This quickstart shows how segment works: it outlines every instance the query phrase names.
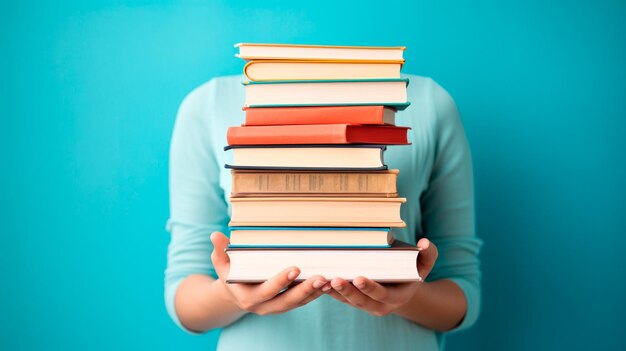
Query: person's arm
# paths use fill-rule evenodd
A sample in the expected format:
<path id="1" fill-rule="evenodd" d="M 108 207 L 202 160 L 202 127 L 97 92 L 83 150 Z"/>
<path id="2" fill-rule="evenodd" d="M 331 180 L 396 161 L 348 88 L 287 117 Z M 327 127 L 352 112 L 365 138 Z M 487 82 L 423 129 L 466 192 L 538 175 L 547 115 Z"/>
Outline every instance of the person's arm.
<path id="1" fill-rule="evenodd" d="M 185 98 L 178 111 L 170 146 L 169 173 L 170 213 L 167 228 L 171 234 L 165 274 L 165 301 L 169 315 L 180 327 L 188 331 L 200 331 L 187 323 L 187 307 L 195 306 L 198 310 L 206 300 L 204 293 L 212 293 L 214 289 L 210 283 L 217 277 L 215 269 L 210 259 L 213 246 L 210 240 L 210 234 L 215 231 L 226 231 L 228 227 L 228 212 L 224 194 L 219 185 L 219 177 L 220 167 L 212 151 L 214 139 L 207 114 L 213 110 L 214 97 L 217 91 L 217 81 L 212 81 L 194 90 Z M 219 304 L 218 313 L 222 312 L 230 316 L 222 316 L 220 325 L 229 320 L 234 321 L 239 317 L 235 311 L 224 309 Z M 184 295 L 185 310 L 181 311 L 179 294 Z M 212 299 L 220 296 L 211 294 Z"/>
<path id="2" fill-rule="evenodd" d="M 221 280 L 217 280 L 210 276 L 201 274 L 196 274 L 188 276 L 184 279 L 178 288 L 175 298 L 175 308 L 182 325 L 189 329 L 197 332 L 210 330 L 226 326 L 234 322 L 243 316 L 246 312 L 239 308 L 230 298 L 225 286 Z"/>
<path id="3" fill-rule="evenodd" d="M 429 282 L 426 282 L 420 285 L 409 302 L 394 311 L 394 313 L 431 329 L 439 331 L 448 331 L 458 326 L 465 315 L 467 310 L 467 303 L 462 290 L 453 282 L 446 279 Z"/>
<path id="4" fill-rule="evenodd" d="M 433 82 L 431 99 L 436 116 L 433 137 L 435 141 L 433 165 L 428 187 L 420 198 L 425 236 L 432 242 L 422 238 L 417 245 L 423 249 L 418 260 L 418 270 L 428 281 L 417 284 L 379 284 L 364 277 L 357 278 L 351 284 L 341 279 L 334 279 L 331 283 L 334 289 L 331 296 L 376 315 L 394 313 L 431 329 L 442 331 L 457 330 L 471 326 L 477 320 L 480 302 L 480 274 L 478 256 L 481 243 L 475 236 L 473 182 L 471 158 L 466 138 L 455 104 L 446 91 Z"/>

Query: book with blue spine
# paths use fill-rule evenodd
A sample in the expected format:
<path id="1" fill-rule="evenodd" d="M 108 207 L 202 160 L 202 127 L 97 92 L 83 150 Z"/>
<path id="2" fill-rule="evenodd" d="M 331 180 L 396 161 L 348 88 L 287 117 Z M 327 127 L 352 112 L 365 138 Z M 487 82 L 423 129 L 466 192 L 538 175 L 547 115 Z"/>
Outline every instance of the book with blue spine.
<path id="1" fill-rule="evenodd" d="M 382 248 L 389 247 L 393 240 L 391 228 L 363 227 L 247 227 L 238 226 L 230 228 L 230 248 L 269 247 L 298 248 L 328 247 L 345 248 Z"/>
<path id="2" fill-rule="evenodd" d="M 390 78 L 386 79 L 355 79 L 333 80 L 299 80 L 265 81 L 256 82 L 252 81 L 243 82 L 246 94 L 245 107 L 278 107 L 301 106 L 374 106 L 380 105 L 391 106 L 399 110 L 403 110 L 411 104 L 407 100 L 407 87 L 410 81 L 406 78 Z"/>

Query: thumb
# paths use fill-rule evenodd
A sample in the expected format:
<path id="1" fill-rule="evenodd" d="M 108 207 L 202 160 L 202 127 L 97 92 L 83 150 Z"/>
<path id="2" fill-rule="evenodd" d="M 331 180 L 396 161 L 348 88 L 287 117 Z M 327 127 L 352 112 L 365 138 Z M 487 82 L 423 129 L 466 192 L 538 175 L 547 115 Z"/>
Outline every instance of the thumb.
<path id="1" fill-rule="evenodd" d="M 212 244 L 213 242 L 214 248 L 211 257 L 212 262 L 218 275 L 222 280 L 226 280 L 229 271 L 230 265 L 230 259 L 225 251 L 229 244 L 229 240 L 223 233 L 219 232 L 213 232 L 210 237 Z"/>
<path id="2" fill-rule="evenodd" d="M 429 275 L 437 259 L 438 255 L 438 250 L 435 244 L 425 238 L 423 238 L 418 241 L 417 246 L 420 251 L 418 257 L 417 268 L 421 278 L 424 279 Z"/>

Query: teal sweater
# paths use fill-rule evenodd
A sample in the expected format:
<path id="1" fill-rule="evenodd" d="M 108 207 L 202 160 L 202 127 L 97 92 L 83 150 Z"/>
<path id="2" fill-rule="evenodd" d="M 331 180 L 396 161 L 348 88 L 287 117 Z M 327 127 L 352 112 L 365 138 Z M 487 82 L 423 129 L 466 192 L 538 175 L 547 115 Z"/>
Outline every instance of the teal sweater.
<path id="1" fill-rule="evenodd" d="M 454 330 L 466 329 L 476 322 L 480 307 L 480 275 L 478 254 L 482 242 L 475 236 L 473 187 L 471 157 L 466 138 L 455 103 L 446 91 L 429 78 L 406 75 L 410 80 L 407 96 L 412 105 L 397 114 L 397 124 L 411 127 L 410 146 L 390 146 L 384 155 L 389 168 L 399 168 L 398 193 L 408 200 L 400 212 L 408 226 L 394 231 L 397 238 L 415 244 L 420 237 L 427 237 L 438 246 L 439 257 L 428 280 L 450 279 L 460 286 L 466 297 L 468 308 L 464 321 Z M 230 172 L 224 166 L 231 154 L 223 151 L 226 141 L 226 131 L 229 126 L 240 125 L 244 119 L 243 107 L 244 101 L 243 75 L 213 79 L 190 93 L 180 107 L 172 138 L 170 158 L 170 218 L 166 226 L 171 234 L 165 278 L 165 295 L 167 310 L 176 323 L 180 325 L 174 306 L 174 296 L 181 281 L 190 274 L 206 274 L 217 277 L 210 258 L 213 247 L 208 236 L 214 231 L 228 232 L 230 205 L 228 198 L 231 186 Z M 327 296 L 323 296 L 308 305 L 284 314 L 264 316 L 249 314 L 223 329 L 218 346 L 219 350 L 400 350 L 439 350 L 443 348 L 444 335 L 395 315 L 376 317 L 341 303 Z"/>

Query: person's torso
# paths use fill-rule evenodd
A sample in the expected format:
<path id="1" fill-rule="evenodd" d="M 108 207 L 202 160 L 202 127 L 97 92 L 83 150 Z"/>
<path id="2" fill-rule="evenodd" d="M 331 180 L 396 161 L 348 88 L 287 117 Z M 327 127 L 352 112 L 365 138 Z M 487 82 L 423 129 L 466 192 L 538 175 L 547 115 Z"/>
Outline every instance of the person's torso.
<path id="1" fill-rule="evenodd" d="M 330 350 L 334 349 L 351 350 L 409 350 L 439 350 L 442 342 L 442 335 L 397 316 L 376 317 L 334 300 L 328 296 L 322 296 L 317 300 L 303 307 L 284 314 L 266 316 L 248 315 L 224 329 L 220 337 L 218 350 Z M 406 224 L 406 228 L 393 228 L 394 237 L 414 245 L 422 232 L 421 219 L 420 196 L 427 186 L 434 157 L 433 123 L 435 118 L 430 95 L 432 81 L 428 78 L 407 75 L 410 81 L 408 88 L 408 98 L 411 104 L 406 110 L 397 112 L 396 125 L 412 127 L 409 133 L 410 146 L 389 146 L 384 155 L 385 163 L 392 169 L 399 169 L 398 184 L 399 196 L 407 198 L 407 203 L 402 205 L 401 215 Z M 229 126 L 240 126 L 244 121 L 245 114 L 242 109 L 245 99 L 244 86 L 240 83 L 246 79 L 243 75 L 215 78 L 206 106 L 209 129 L 212 134 L 211 147 L 219 166 L 232 161 L 232 154 L 223 150 L 226 145 L 226 131 Z M 220 168 L 220 185 L 224 191 L 224 200 L 230 205 L 229 197 L 231 186 L 231 170 Z"/>

